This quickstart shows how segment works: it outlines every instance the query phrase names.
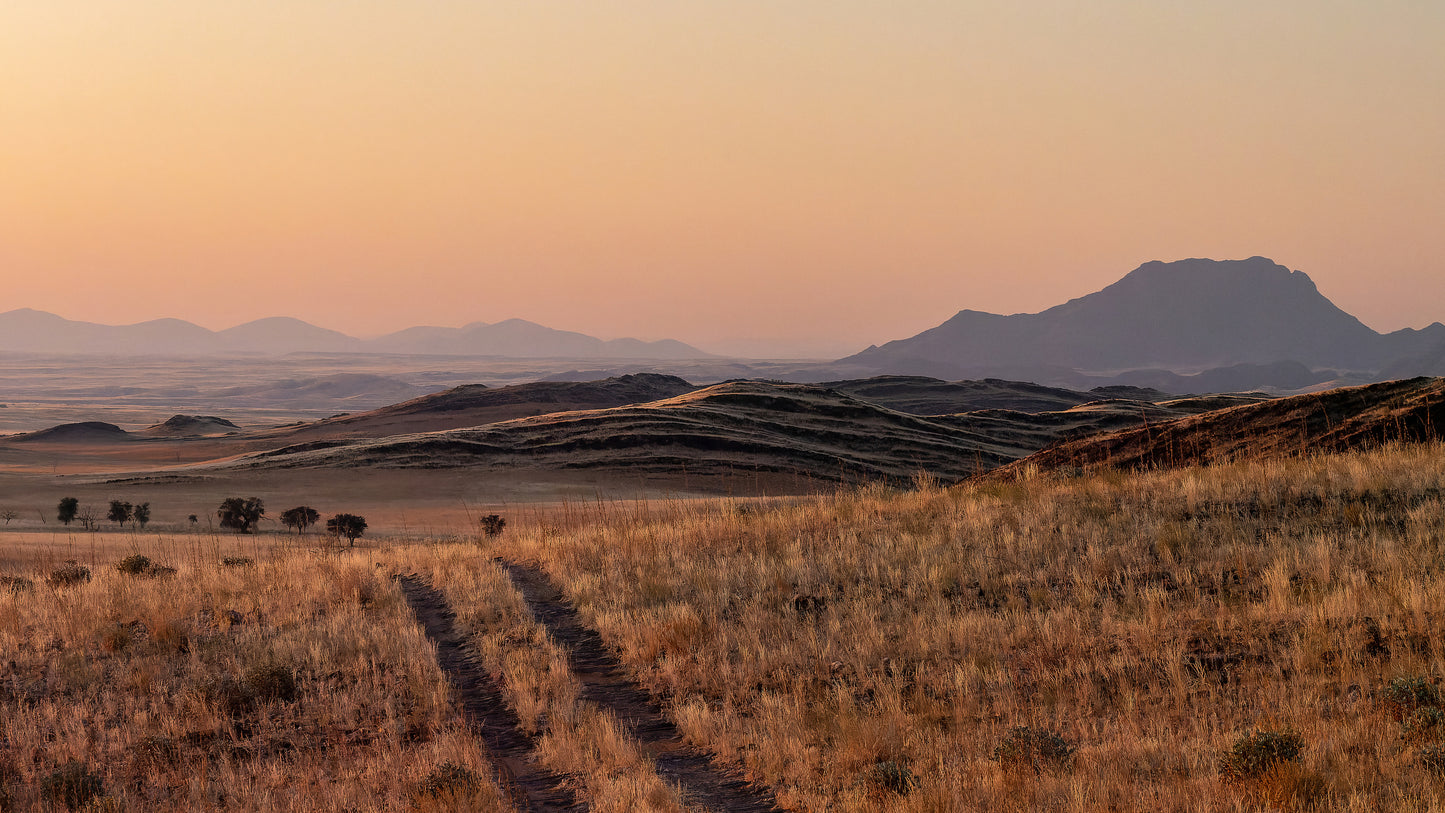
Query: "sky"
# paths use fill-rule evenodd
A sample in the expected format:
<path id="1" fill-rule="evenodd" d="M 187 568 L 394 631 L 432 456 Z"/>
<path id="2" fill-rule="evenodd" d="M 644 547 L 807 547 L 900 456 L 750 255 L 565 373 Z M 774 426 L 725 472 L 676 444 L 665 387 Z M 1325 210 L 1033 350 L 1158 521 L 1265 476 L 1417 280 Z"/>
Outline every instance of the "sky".
<path id="1" fill-rule="evenodd" d="M 112 325 L 175 316 L 215 329 L 280 314 L 366 337 L 417 324 L 456 326 L 516 317 L 603 337 L 676 338 L 716 352 L 831 357 L 922 331 L 965 309 L 1031 313 L 1102 288 L 1148 260 L 1264 256 L 1307 273 L 1335 303 L 1382 332 L 1445 319 L 1445 4 L 1432 0 L 1009 0 L 726 0 L 571 0 L 247 0 L 9 0 L 0 6 L 0 311 L 25 306 Z"/>

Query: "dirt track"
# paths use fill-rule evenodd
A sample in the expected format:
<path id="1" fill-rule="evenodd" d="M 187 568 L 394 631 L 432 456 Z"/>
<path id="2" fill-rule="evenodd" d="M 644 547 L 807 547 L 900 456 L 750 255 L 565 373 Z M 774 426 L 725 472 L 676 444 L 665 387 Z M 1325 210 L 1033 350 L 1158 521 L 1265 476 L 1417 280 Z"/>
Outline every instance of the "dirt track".
<path id="1" fill-rule="evenodd" d="M 520 729 L 518 718 L 505 703 L 500 689 L 465 650 L 463 637 L 454 630 L 454 615 L 441 594 L 418 575 L 397 576 L 408 604 L 425 630 L 427 637 L 436 644 L 438 663 L 451 682 L 458 704 L 477 730 L 497 770 L 499 784 L 517 808 L 528 811 L 584 811 L 588 809 L 563 782 L 561 777 L 537 765 L 532 758 L 536 745 L 535 740 Z"/>
<path id="2" fill-rule="evenodd" d="M 635 738 L 655 763 L 658 776 L 680 787 L 687 804 L 709 810 L 752 813 L 778 810 L 768 790 L 759 788 L 713 764 L 708 755 L 686 744 L 678 730 L 648 694 L 627 676 L 625 670 L 604 644 L 599 634 L 582 623 L 578 614 L 544 572 L 535 566 L 499 561 L 538 622 L 544 626 L 554 642 L 566 652 L 570 668 L 583 686 L 582 697 L 613 713 L 625 731 Z"/>

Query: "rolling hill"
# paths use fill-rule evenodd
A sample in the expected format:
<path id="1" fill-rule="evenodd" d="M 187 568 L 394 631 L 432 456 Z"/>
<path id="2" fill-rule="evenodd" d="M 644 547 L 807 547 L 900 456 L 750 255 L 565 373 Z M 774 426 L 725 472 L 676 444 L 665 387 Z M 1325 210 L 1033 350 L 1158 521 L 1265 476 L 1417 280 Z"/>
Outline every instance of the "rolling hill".
<path id="1" fill-rule="evenodd" d="M 1420 377 L 1247 404 L 1074 440 L 1045 449 L 1010 467 L 1005 473 L 1019 471 L 1025 466 L 1044 468 L 1150 468 L 1201 465 L 1237 459 L 1283 457 L 1347 450 L 1392 441 L 1415 442 L 1445 440 L 1445 379 Z"/>

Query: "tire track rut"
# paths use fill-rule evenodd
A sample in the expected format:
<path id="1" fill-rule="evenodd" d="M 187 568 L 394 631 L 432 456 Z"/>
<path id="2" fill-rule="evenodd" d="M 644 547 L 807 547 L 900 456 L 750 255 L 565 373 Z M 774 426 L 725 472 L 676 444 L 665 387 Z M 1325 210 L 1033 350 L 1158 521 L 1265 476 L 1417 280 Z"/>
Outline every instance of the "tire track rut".
<path id="1" fill-rule="evenodd" d="M 562 592 L 538 566 L 498 560 L 534 616 L 566 654 L 570 668 L 582 685 L 582 697 L 610 711 L 655 763 L 657 775 L 681 788 L 685 802 L 709 810 L 748 813 L 767 813 L 779 810 L 771 793 L 714 765 L 707 754 L 686 744 L 679 731 L 649 694 L 631 679 L 596 631 L 586 626 Z"/>
<path id="2" fill-rule="evenodd" d="M 410 574 L 395 577 L 411 610 L 436 648 L 438 664 L 449 680 L 456 700 L 477 731 L 496 769 L 500 786 L 514 806 L 522 810 L 543 813 L 554 811 L 585 811 L 589 808 L 563 782 L 563 777 L 534 763 L 536 740 L 521 730 L 519 719 L 505 701 L 500 688 L 466 650 L 464 637 L 455 630 L 455 616 L 441 593 L 419 575 Z"/>

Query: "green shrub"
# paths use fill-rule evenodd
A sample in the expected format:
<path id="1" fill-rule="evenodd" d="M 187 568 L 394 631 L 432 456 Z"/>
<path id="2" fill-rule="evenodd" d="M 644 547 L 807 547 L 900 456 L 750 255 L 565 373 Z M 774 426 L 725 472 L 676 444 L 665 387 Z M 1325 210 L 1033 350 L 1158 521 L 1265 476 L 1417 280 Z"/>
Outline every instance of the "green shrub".
<path id="1" fill-rule="evenodd" d="M 1304 748 L 1303 738 L 1293 732 L 1267 731 L 1254 731 L 1237 739 L 1229 751 L 1220 757 L 1220 774 L 1228 779 L 1239 780 L 1258 777 L 1271 768 L 1282 763 L 1298 760 Z"/>
<path id="2" fill-rule="evenodd" d="M 41 788 L 43 797 L 53 804 L 62 804 L 69 810 L 76 810 L 86 805 L 104 792 L 102 779 L 90 770 L 84 762 L 72 761 L 42 779 Z"/>
<path id="3" fill-rule="evenodd" d="M 1027 768 L 1037 774 L 1045 769 L 1056 770 L 1066 767 L 1073 757 L 1074 749 L 1063 737 L 1054 732 L 1039 730 L 1026 726 L 1019 726 L 1012 729 L 995 749 L 993 757 L 1003 767 L 1017 770 Z"/>
<path id="4" fill-rule="evenodd" d="M 1393 679 L 1383 688 L 1380 694 L 1381 702 L 1387 711 L 1395 720 L 1403 722 L 1419 709 L 1425 707 L 1442 705 L 1439 689 L 1427 678 L 1420 676 L 1401 676 Z"/>

